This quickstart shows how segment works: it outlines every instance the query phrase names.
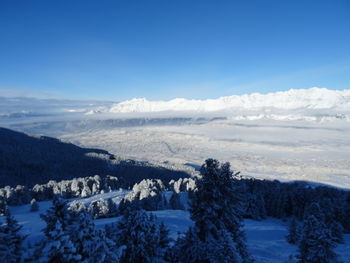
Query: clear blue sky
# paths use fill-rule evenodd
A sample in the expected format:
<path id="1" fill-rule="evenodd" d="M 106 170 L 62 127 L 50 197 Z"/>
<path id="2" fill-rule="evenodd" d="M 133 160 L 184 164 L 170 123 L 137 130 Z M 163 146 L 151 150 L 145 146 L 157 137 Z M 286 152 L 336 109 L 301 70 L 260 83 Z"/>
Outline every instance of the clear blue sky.
<path id="1" fill-rule="evenodd" d="M 145 97 L 151 99 L 168 99 L 176 97 L 195 98 L 213 98 L 227 95 L 257 92 L 269 92 L 294 88 L 325 87 L 331 89 L 350 89 L 350 0 L 311 1 L 307 0 L 279 1 L 260 0 L 254 1 L 189 1 L 176 0 L 148 1 L 100 1 L 56 0 L 32 1 L 0 0 L 0 95 L 55 96 L 88 99 L 122 100 L 137 97 Z"/>

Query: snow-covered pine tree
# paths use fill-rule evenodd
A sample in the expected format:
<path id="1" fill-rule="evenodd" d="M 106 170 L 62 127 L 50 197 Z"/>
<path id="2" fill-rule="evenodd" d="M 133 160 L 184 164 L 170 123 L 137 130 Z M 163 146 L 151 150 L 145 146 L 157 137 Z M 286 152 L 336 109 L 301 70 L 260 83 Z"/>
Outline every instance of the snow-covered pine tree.
<path id="1" fill-rule="evenodd" d="M 299 234 L 298 223 L 295 217 L 293 217 L 290 222 L 289 225 L 288 232 L 288 236 L 287 234 L 286 238 L 288 242 L 288 243 L 292 244 L 296 244 L 299 240 Z"/>
<path id="2" fill-rule="evenodd" d="M 255 220 L 260 220 L 266 217 L 266 213 L 263 200 L 262 197 L 257 195 L 253 193 L 248 193 L 246 199 L 245 203 L 244 216 L 247 218 L 251 218 Z"/>
<path id="3" fill-rule="evenodd" d="M 302 232 L 302 237 L 299 246 L 299 252 L 298 256 L 299 260 L 299 263 L 333 263 L 337 262 L 337 257 L 333 249 L 335 246 L 330 231 L 326 227 L 323 222 L 313 215 L 309 215 L 304 221 Z"/>
<path id="4" fill-rule="evenodd" d="M 208 244 L 213 239 L 218 241 L 221 237 L 222 231 L 227 231 L 232 235 L 233 243 L 238 253 L 238 262 L 242 261 L 243 263 L 252 262 L 252 258 L 247 251 L 244 232 L 242 230 L 242 199 L 240 191 L 235 183 L 235 177 L 238 173 L 235 174 L 231 171 L 229 163 L 224 163 L 221 167 L 217 160 L 212 159 L 208 159 L 202 167 L 201 172 L 202 177 L 196 182 L 197 188 L 191 199 L 190 206 L 191 219 L 195 222 L 195 231 L 202 243 Z"/>
<path id="5" fill-rule="evenodd" d="M 190 227 L 186 233 L 184 237 L 181 237 L 177 239 L 176 243 L 172 249 L 174 251 L 174 255 L 166 259 L 172 262 L 178 262 L 197 263 L 201 262 L 206 263 L 210 263 L 207 257 L 206 248 L 207 244 L 201 241 L 197 233 L 195 228 Z"/>
<path id="6" fill-rule="evenodd" d="M 8 210 L 8 206 L 5 198 L 4 197 L 0 197 L 0 216 L 3 216 L 7 214 Z"/>
<path id="7" fill-rule="evenodd" d="M 106 200 L 101 199 L 99 200 L 95 200 L 91 202 L 88 208 L 88 210 L 92 215 L 95 219 L 100 218 L 112 217 L 117 215 L 118 213 L 118 209 L 115 203 L 110 198 Z"/>
<path id="8" fill-rule="evenodd" d="M 338 222 L 337 221 L 333 221 L 330 225 L 330 229 L 332 237 L 334 242 L 338 243 L 342 243 L 344 242 L 344 238 L 343 234 L 344 230 L 343 226 Z"/>
<path id="9" fill-rule="evenodd" d="M 168 248 L 170 241 L 171 243 L 171 238 L 169 236 L 169 230 L 168 230 L 163 222 L 162 221 L 159 225 L 159 248 L 163 250 L 164 251 Z"/>
<path id="10" fill-rule="evenodd" d="M 119 261 L 120 255 L 115 243 L 110 239 L 106 236 L 105 232 L 101 230 L 97 230 L 96 233 L 95 231 L 97 240 L 96 241 L 95 246 L 90 256 L 87 261 L 83 261 L 85 262 L 90 263 L 118 263 Z"/>
<path id="11" fill-rule="evenodd" d="M 304 216 L 304 218 L 306 218 L 311 215 L 312 215 L 318 220 L 323 222 L 325 221 L 325 217 L 323 212 L 321 210 L 320 206 L 318 202 L 312 202 L 312 203 L 305 207 Z"/>
<path id="12" fill-rule="evenodd" d="M 87 210 L 87 209 L 83 202 L 82 202 L 78 200 L 76 200 L 72 201 L 69 205 L 68 209 L 70 212 L 71 213 L 75 213 L 86 212 Z"/>
<path id="13" fill-rule="evenodd" d="M 81 193 L 81 197 L 86 197 L 91 195 L 92 194 L 91 190 L 87 184 L 86 181 L 83 181 L 83 188 Z"/>
<path id="14" fill-rule="evenodd" d="M 69 220 L 71 214 L 68 212 L 67 205 L 67 201 L 66 201 L 61 198 L 57 196 L 55 196 L 52 202 L 52 206 L 47 210 L 45 214 L 41 214 L 40 217 L 46 222 L 46 226 L 43 230 L 46 235 L 56 227 L 56 222 L 59 221 L 63 230 L 65 230 Z"/>
<path id="15" fill-rule="evenodd" d="M 45 238 L 39 243 L 37 248 L 33 257 L 33 262 L 44 263 L 70 263 L 81 262 L 81 255 L 78 254 L 76 248 L 70 238 L 70 237 L 63 229 L 60 221 L 56 220 L 55 224 L 49 228 L 47 228 L 48 232 L 45 232 Z"/>
<path id="16" fill-rule="evenodd" d="M 208 262 L 228 263 L 235 262 L 241 262 L 241 258 L 236 249 L 236 247 L 234 241 L 233 241 L 231 233 L 225 230 L 220 230 L 219 234 L 219 238 L 218 240 L 212 239 L 206 247 L 206 252 L 208 256 Z"/>
<path id="17" fill-rule="evenodd" d="M 108 216 L 108 217 L 112 217 L 117 215 L 118 213 L 118 208 L 116 204 L 115 204 L 111 198 L 108 198 L 107 200 Z"/>
<path id="18" fill-rule="evenodd" d="M 33 198 L 30 203 L 30 210 L 31 212 L 35 212 L 39 210 L 39 206 L 36 200 L 36 199 Z"/>
<path id="19" fill-rule="evenodd" d="M 173 192 L 169 201 L 170 208 L 176 210 L 185 210 L 184 205 L 182 203 L 180 199 L 180 197 L 179 193 Z"/>
<path id="20" fill-rule="evenodd" d="M 127 212 L 120 221 L 118 225 L 119 232 L 117 236 L 117 245 L 124 248 L 122 253 L 120 262 L 125 263 L 137 262 L 144 263 L 161 261 L 164 250 L 160 247 L 165 245 L 164 244 L 165 237 L 160 238 L 159 228 L 153 216 L 148 216 L 146 212 L 142 210 L 137 210 L 135 211 Z"/>
<path id="21" fill-rule="evenodd" d="M 22 227 L 18 223 L 11 215 L 10 211 L 8 211 L 6 216 L 6 220 L 5 224 L 0 226 L 0 262 L 9 263 L 17 263 L 21 261 L 23 250 L 22 244 L 25 237 L 19 233 Z"/>
<path id="22" fill-rule="evenodd" d="M 77 253 L 81 255 L 81 261 L 85 263 L 100 263 L 119 262 L 115 252 L 116 250 L 116 245 L 104 235 L 104 231 L 96 230 L 91 214 L 85 210 L 81 210 L 77 212 L 70 210 L 72 214 L 69 223 L 67 227 L 67 232 L 70 236 L 73 243 L 74 243 L 77 250 Z"/>

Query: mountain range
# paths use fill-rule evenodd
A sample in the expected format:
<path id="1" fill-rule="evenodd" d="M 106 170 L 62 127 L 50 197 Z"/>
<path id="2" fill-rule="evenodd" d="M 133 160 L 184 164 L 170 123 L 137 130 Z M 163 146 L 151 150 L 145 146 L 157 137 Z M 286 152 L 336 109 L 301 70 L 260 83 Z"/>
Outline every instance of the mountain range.
<path id="1" fill-rule="evenodd" d="M 257 93 L 242 95 L 237 95 L 222 97 L 217 99 L 197 100 L 193 100 L 178 98 L 167 101 L 150 101 L 144 98 L 138 98 L 129 100 L 114 104 L 105 111 L 112 113 L 148 112 L 184 111 L 205 112 L 223 111 L 228 110 L 228 111 L 238 109 L 253 110 L 271 108 L 285 110 L 308 109 L 331 109 L 350 111 L 350 90 L 331 90 L 323 88 L 311 88 L 309 89 L 292 89 L 287 91 L 263 94 Z"/>

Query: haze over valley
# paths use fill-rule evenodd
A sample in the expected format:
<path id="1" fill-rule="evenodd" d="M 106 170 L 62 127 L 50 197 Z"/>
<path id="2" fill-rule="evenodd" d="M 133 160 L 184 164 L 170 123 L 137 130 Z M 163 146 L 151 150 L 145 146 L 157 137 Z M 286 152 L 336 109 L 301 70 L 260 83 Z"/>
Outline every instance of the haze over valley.
<path id="1" fill-rule="evenodd" d="M 104 149 L 115 155 L 140 160 L 146 160 L 157 163 L 169 163 L 179 167 L 187 166 L 198 168 L 206 158 L 210 157 L 231 162 L 234 169 L 241 171 L 242 175 L 283 181 L 300 180 L 328 184 L 350 189 L 350 90 L 330 90 L 318 88 L 303 89 L 265 94 L 252 94 L 224 97 L 216 99 L 200 100 L 175 99 L 170 101 L 149 101 L 145 99 L 136 99 L 120 102 L 56 100 L 21 98 L 1 98 L 0 115 L 0 126 L 28 133 L 57 137 L 64 141 L 75 143 L 80 146 Z"/>

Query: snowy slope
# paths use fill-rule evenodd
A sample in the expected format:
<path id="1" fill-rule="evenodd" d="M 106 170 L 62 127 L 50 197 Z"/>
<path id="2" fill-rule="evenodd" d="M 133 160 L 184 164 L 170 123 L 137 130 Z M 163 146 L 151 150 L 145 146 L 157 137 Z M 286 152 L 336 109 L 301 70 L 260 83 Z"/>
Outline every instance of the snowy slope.
<path id="1" fill-rule="evenodd" d="M 306 109 L 327 109 L 350 110 L 350 90 L 330 90 L 323 88 L 311 88 L 309 89 L 292 89 L 288 91 L 264 94 L 255 93 L 247 95 L 222 97 L 217 99 L 199 100 L 190 100 L 178 98 L 168 101 L 150 101 L 144 98 L 138 99 L 134 99 L 118 103 L 111 106 L 108 112 L 115 113 L 146 112 L 188 111 L 205 112 L 232 110 L 236 108 L 243 109 L 252 109 L 273 108 L 285 110 Z"/>
<path id="2" fill-rule="evenodd" d="M 288 223 L 277 219 L 270 218 L 260 221 L 256 221 L 248 219 L 244 221 L 244 229 L 247 239 L 248 249 L 254 258 L 256 263 L 282 263 L 284 262 L 295 263 L 297 260 L 289 260 L 289 255 L 295 255 L 297 251 L 297 246 L 288 244 L 285 238 L 287 234 L 287 229 Z M 39 212 L 29 212 L 29 205 L 18 206 L 10 207 L 11 213 L 23 227 L 22 232 L 28 236 L 27 241 L 33 242 L 43 237 L 42 229 L 46 226 L 39 215 L 43 213 L 52 205 L 51 201 L 38 202 Z M 170 236 L 175 239 L 180 235 L 187 231 L 188 227 L 193 225 L 188 212 L 180 210 L 162 210 L 160 211 L 152 211 L 160 221 L 164 222 L 170 231 Z M 335 250 L 338 255 L 340 260 L 345 263 L 350 263 L 349 253 L 350 249 L 350 235 L 344 235 L 345 240 L 344 244 L 339 244 Z M 93 200 L 112 198 L 114 202 L 119 203 L 121 198 L 128 191 L 114 191 L 109 193 L 101 194 L 80 200 L 87 204 Z M 97 228 L 102 228 L 106 224 L 119 221 L 121 217 L 115 217 L 94 220 Z M 4 218 L 0 216 L 0 225 Z"/>

